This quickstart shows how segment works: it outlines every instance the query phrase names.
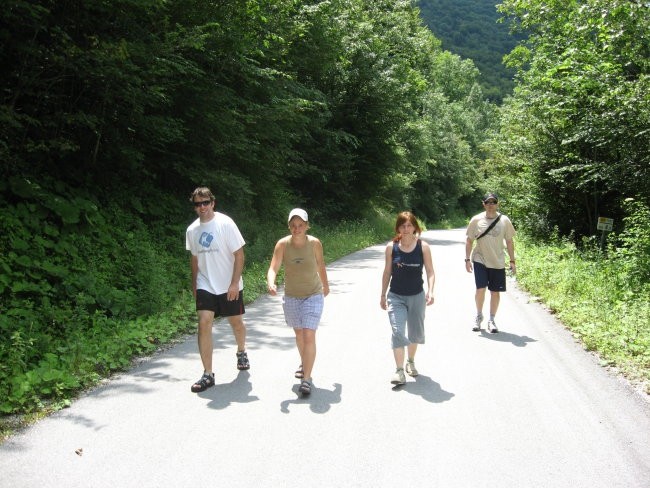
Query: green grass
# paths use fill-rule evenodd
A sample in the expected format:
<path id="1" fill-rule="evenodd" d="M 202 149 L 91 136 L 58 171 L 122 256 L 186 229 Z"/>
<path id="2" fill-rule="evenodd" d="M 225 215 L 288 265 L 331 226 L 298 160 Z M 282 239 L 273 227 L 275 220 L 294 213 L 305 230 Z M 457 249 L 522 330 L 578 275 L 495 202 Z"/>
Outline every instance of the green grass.
<path id="1" fill-rule="evenodd" d="M 650 285 L 640 284 L 629 278 L 624 271 L 625 267 L 615 255 L 611 257 L 596 251 L 580 251 L 569 242 L 535 244 L 524 238 L 519 238 L 517 245 L 518 267 L 518 282 L 526 290 L 541 299 L 584 346 L 586 350 L 596 353 L 604 366 L 614 367 L 643 391 L 650 394 Z"/>

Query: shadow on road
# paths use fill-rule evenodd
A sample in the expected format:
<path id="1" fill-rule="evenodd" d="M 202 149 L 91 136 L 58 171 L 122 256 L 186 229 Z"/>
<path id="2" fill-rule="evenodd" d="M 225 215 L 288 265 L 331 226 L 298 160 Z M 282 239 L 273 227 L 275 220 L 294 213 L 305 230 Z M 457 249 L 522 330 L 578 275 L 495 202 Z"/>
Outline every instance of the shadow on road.
<path id="1" fill-rule="evenodd" d="M 376 268 L 376 263 L 382 261 L 384 254 L 384 247 L 374 246 L 353 253 L 327 265 L 328 272 L 340 269 L 346 269 L 352 266 L 354 269 L 372 269 Z"/>
<path id="2" fill-rule="evenodd" d="M 330 390 L 317 387 L 315 384 L 312 384 L 312 391 L 310 397 L 302 397 L 298 390 L 299 385 L 297 384 L 291 389 L 298 397 L 292 400 L 286 400 L 281 402 L 281 413 L 290 413 L 289 406 L 294 405 L 308 404 L 312 412 L 322 414 L 328 412 L 333 404 L 337 404 L 341 402 L 342 385 L 338 383 L 333 383 L 334 389 Z"/>
<path id="3" fill-rule="evenodd" d="M 223 384 L 217 384 L 212 388 L 198 394 L 199 397 L 211 400 L 207 405 L 210 408 L 219 410 L 224 409 L 235 403 L 249 403 L 260 399 L 256 396 L 249 395 L 252 391 L 252 385 L 250 381 L 250 373 L 247 371 L 240 371 L 237 377 L 232 382 Z"/>
<path id="4" fill-rule="evenodd" d="M 464 241 L 460 242 L 457 240 L 447 240 L 435 239 L 427 237 L 421 236 L 421 240 L 425 241 L 431 246 L 463 246 L 465 245 Z"/>
<path id="5" fill-rule="evenodd" d="M 295 340 L 290 328 L 286 324 L 282 307 L 282 298 L 265 296 L 261 297 L 253 304 L 247 305 L 246 312 L 244 318 L 247 330 L 246 342 L 248 350 L 261 349 L 267 349 L 288 350 L 295 347 Z M 235 342 L 232 330 L 226 319 L 220 318 L 215 321 L 213 329 L 213 351 L 232 349 Z M 288 330 L 292 334 L 285 334 Z"/>
<path id="6" fill-rule="evenodd" d="M 482 329 L 480 333 L 480 337 L 491 340 L 497 342 L 508 342 L 512 343 L 515 347 L 525 347 L 528 343 L 537 342 L 537 340 L 526 336 L 522 336 L 506 332 L 500 331 L 496 334 L 492 334 Z"/>
<path id="7" fill-rule="evenodd" d="M 414 382 L 408 382 L 404 385 L 400 385 L 393 387 L 393 391 L 403 391 L 411 394 L 420 396 L 425 400 L 432 403 L 441 403 L 450 400 L 454 395 L 453 393 L 443 390 L 440 385 L 431 378 L 421 374 L 416 377 Z"/>

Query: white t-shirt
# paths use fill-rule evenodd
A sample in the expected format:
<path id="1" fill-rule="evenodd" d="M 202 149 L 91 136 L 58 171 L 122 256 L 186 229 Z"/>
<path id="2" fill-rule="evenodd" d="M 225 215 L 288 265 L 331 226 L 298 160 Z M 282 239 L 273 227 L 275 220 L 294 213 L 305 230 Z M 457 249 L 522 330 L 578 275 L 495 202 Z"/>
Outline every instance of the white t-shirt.
<path id="1" fill-rule="evenodd" d="M 505 268 L 505 245 L 504 240 L 511 240 L 515 235 L 515 230 L 509 218 L 501 213 L 501 218 L 488 234 L 478 240 L 472 252 L 471 260 L 484 264 L 487 268 L 500 269 Z M 471 219 L 467 229 L 467 236 L 473 241 L 484 232 L 494 220 L 486 217 L 486 213 L 482 212 Z"/>
<path id="2" fill-rule="evenodd" d="M 232 277 L 235 258 L 233 254 L 243 246 L 245 242 L 235 222 L 225 214 L 215 212 L 215 216 L 211 221 L 203 223 L 198 218 L 187 228 L 186 237 L 186 249 L 198 258 L 197 289 L 202 289 L 216 295 L 227 293 Z M 243 290 L 243 279 L 239 279 L 239 289 Z"/>

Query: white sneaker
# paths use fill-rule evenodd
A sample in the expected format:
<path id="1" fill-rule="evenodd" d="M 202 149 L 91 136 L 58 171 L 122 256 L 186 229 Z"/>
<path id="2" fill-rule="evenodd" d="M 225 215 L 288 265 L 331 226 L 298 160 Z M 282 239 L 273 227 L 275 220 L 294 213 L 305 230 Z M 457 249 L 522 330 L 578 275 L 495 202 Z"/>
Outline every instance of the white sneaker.
<path id="1" fill-rule="evenodd" d="M 472 329 L 472 331 L 480 331 L 481 329 L 481 324 L 483 320 L 483 316 L 481 315 L 477 315 L 475 319 L 475 323 Z"/>
<path id="2" fill-rule="evenodd" d="M 493 319 L 489 319 L 491 320 L 488 320 L 487 327 L 488 332 L 493 333 L 498 333 L 499 331 Z"/>
<path id="3" fill-rule="evenodd" d="M 402 385 L 406 383 L 405 373 L 403 368 L 397 368 L 396 372 L 394 374 L 391 379 L 391 384 L 398 385 Z"/>
<path id="4" fill-rule="evenodd" d="M 410 375 L 411 377 L 415 377 L 419 375 L 418 371 L 415 366 L 414 361 L 407 361 L 406 366 L 406 373 Z"/>

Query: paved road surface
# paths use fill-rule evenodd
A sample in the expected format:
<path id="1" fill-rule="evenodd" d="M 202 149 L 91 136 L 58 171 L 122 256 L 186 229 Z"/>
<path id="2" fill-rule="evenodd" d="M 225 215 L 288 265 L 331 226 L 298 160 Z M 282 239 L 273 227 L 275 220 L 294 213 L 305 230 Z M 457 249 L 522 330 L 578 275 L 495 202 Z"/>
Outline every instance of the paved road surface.
<path id="1" fill-rule="evenodd" d="M 394 390 L 389 382 L 393 367 L 388 320 L 378 305 L 384 246 L 369 247 L 328 266 L 331 289 L 317 343 L 319 347 L 311 399 L 299 399 L 293 373 L 298 363 L 291 330 L 283 324 L 280 298 L 264 297 L 248 307 L 250 372 L 236 372 L 234 341 L 227 325 L 220 321 L 215 326 L 216 386 L 198 395 L 190 393 L 190 385 L 201 374 L 194 336 L 87 394 L 69 407 L 0 445 L 0 488 L 13 488 L 310 487 L 534 487 L 647 488 L 650 484 L 650 409 L 647 401 L 599 366 L 544 309 L 513 288 L 503 298 L 497 323 L 503 331 L 496 335 L 470 332 L 473 313 L 473 278 L 464 271 L 463 231 L 427 231 L 423 237 L 433 245 L 433 258 L 437 276 L 435 304 L 427 310 L 427 344 L 421 347 L 416 361 L 421 376 Z"/>

